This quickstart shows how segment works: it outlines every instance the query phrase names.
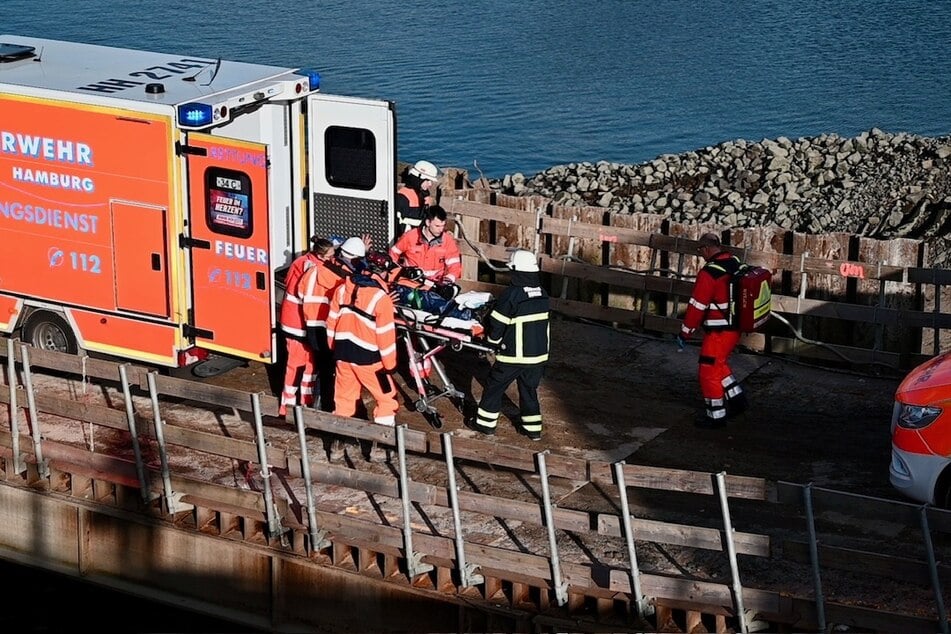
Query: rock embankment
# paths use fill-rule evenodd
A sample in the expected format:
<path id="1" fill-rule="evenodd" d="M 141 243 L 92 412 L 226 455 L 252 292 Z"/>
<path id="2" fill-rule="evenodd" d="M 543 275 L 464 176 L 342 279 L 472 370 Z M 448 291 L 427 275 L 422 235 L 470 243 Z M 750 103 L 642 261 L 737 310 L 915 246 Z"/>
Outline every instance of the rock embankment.
<path id="1" fill-rule="evenodd" d="M 784 137 L 756 142 L 738 140 L 681 154 L 666 154 L 642 164 L 623 164 L 606 162 L 558 165 L 528 178 L 517 172 L 491 184 L 500 192 L 517 195 L 542 195 L 561 205 L 599 206 L 614 212 L 662 214 L 682 223 L 712 223 L 735 227 L 776 225 L 802 233 L 848 232 L 878 239 L 905 237 L 928 241 L 933 265 L 951 265 L 951 147 L 951 136 L 935 138 L 872 129 L 852 139 L 830 134 L 793 140 Z"/>

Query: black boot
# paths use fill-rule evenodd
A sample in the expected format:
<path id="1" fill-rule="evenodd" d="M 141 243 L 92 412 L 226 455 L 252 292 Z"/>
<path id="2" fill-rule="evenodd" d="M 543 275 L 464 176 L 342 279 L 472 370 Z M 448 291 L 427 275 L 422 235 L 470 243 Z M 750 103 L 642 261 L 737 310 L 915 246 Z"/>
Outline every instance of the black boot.
<path id="1" fill-rule="evenodd" d="M 749 402 L 745 393 L 741 391 L 738 395 L 727 400 L 726 405 L 727 413 L 728 417 L 734 417 L 739 415 L 746 411 L 749 406 Z"/>
<path id="2" fill-rule="evenodd" d="M 699 428 L 708 429 L 715 429 L 724 427 L 727 422 L 726 417 L 716 418 L 709 417 L 705 412 L 698 414 L 694 421 L 694 425 Z"/>

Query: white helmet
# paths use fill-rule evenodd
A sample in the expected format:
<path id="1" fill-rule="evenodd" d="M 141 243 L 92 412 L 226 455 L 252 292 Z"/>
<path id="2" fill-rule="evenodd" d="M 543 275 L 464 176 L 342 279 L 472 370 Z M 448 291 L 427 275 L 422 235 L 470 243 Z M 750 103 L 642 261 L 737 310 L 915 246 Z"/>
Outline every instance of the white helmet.
<path id="1" fill-rule="evenodd" d="M 424 160 L 420 160 L 409 170 L 409 174 L 417 177 L 423 180 L 427 180 L 435 182 L 439 180 L 440 174 L 438 168 L 433 163 Z"/>
<path id="2" fill-rule="evenodd" d="M 350 237 L 340 246 L 340 255 L 345 258 L 349 259 L 360 258 L 366 256 L 366 246 L 362 239 L 357 237 Z"/>
<path id="3" fill-rule="evenodd" d="M 536 258 L 532 252 L 525 250 L 516 250 L 511 255 L 507 266 L 514 271 L 529 272 L 539 272 L 539 267 Z"/>

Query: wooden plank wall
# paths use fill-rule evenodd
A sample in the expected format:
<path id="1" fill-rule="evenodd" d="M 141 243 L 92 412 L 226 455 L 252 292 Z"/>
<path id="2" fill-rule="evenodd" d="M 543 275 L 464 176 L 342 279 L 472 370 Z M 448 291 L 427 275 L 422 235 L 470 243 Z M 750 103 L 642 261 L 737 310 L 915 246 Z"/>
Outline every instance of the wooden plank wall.
<path id="1" fill-rule="evenodd" d="M 942 332 L 951 330 L 951 296 L 940 301 L 951 279 L 946 272 L 925 267 L 928 252 L 923 242 L 909 239 L 874 240 L 846 233 L 807 235 L 776 227 L 740 228 L 675 223 L 658 214 L 615 214 L 596 207 L 564 207 L 540 196 L 517 197 L 493 193 L 484 189 L 464 189 L 443 194 L 442 203 L 460 228 L 464 260 L 464 279 L 474 287 L 506 281 L 492 268 L 499 268 L 512 248 L 526 248 L 540 254 L 552 297 L 559 299 L 558 310 L 585 318 L 596 312 L 622 326 L 667 333 L 676 333 L 701 259 L 696 255 L 696 240 L 703 232 L 714 231 L 744 260 L 773 270 L 774 311 L 789 323 L 774 319 L 764 331 L 744 337 L 744 345 L 755 350 L 794 354 L 832 361 L 852 360 L 856 365 L 883 364 L 905 371 L 937 353 L 942 344 Z"/>

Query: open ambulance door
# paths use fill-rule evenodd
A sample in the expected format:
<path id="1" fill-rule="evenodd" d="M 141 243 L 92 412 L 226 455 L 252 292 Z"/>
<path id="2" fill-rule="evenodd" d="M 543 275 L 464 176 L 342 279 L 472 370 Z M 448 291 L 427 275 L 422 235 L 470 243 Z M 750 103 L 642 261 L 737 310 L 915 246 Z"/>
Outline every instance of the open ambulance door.
<path id="1" fill-rule="evenodd" d="M 269 260 L 268 156 L 267 145 L 190 132 L 184 152 L 187 158 L 189 210 L 188 234 L 180 242 L 190 251 L 192 283 L 192 314 L 185 332 L 199 347 L 242 358 L 270 362 L 274 357 L 275 336 L 272 330 L 273 294 Z"/>
<path id="2" fill-rule="evenodd" d="M 395 237 L 396 146 L 395 113 L 391 102 L 318 94 L 308 95 L 309 190 L 311 194 L 313 235 L 343 240 L 349 237 L 370 234 L 374 247 L 386 249 Z"/>

